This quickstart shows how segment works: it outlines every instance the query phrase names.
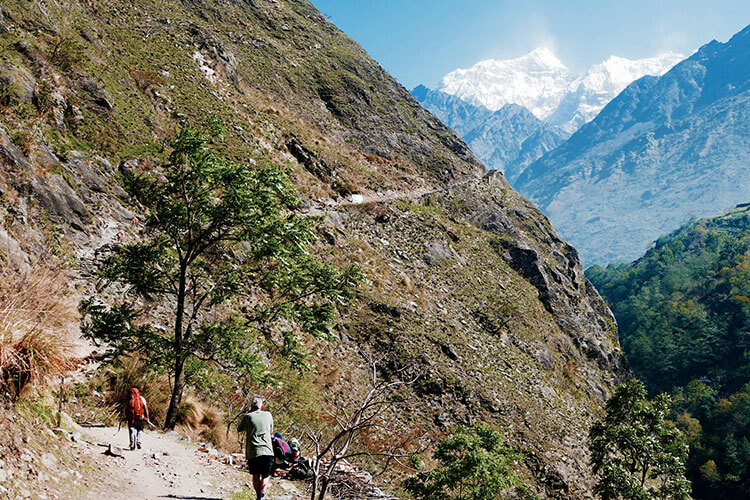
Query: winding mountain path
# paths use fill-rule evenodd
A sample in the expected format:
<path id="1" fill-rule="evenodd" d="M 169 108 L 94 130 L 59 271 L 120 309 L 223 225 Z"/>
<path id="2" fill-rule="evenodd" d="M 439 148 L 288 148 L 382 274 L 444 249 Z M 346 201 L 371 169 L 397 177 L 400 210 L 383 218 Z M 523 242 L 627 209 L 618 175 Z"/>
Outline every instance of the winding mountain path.
<path id="1" fill-rule="evenodd" d="M 361 193 L 335 199 L 331 199 L 321 200 L 307 207 L 301 211 L 303 215 L 310 216 L 320 216 L 342 207 L 367 204 L 372 203 L 387 203 L 402 200 L 417 200 L 431 194 L 442 192 L 446 193 L 450 191 L 472 183 L 480 182 L 489 175 L 503 175 L 497 171 L 489 170 L 479 177 L 474 177 L 470 176 L 459 181 L 442 186 L 434 187 L 423 187 L 405 191 L 397 191 L 389 190 L 385 192 L 372 192 L 368 191 Z"/>
<path id="2" fill-rule="evenodd" d="M 249 487 L 251 479 L 248 473 L 237 467 L 227 465 L 199 449 L 196 445 L 182 440 L 178 433 L 145 432 L 142 449 L 132 451 L 128 450 L 128 432 L 126 428 L 103 427 L 80 429 L 83 439 L 88 442 L 87 451 L 99 465 L 102 478 L 99 484 L 82 498 L 89 500 L 96 500 L 112 498 L 125 498 L 152 500 L 169 498 L 191 500 L 225 500 Z M 301 485 L 274 478 L 267 498 L 275 500 L 302 500 Z M 122 456 L 113 456 L 107 453 L 110 444 L 123 447 Z"/>

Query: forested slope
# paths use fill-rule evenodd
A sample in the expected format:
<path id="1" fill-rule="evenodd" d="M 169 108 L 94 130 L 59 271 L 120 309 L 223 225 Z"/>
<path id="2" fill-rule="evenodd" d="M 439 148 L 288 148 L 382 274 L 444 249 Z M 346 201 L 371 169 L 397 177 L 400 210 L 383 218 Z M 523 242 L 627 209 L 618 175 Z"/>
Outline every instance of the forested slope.
<path id="1" fill-rule="evenodd" d="M 696 221 L 658 240 L 655 247 L 634 263 L 589 268 L 587 274 L 612 307 L 620 327 L 620 339 L 635 373 L 652 393 L 667 392 L 675 396 L 675 416 L 691 442 L 690 470 L 697 498 L 743 498 L 750 494 L 750 443 L 750 275 L 750 207 L 745 204 L 725 214 Z"/>

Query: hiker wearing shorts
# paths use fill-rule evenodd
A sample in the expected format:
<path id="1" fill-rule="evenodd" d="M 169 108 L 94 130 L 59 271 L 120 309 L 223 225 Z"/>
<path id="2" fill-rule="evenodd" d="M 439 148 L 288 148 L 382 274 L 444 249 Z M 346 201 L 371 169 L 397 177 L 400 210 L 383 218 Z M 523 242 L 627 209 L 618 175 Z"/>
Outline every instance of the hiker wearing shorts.
<path id="1" fill-rule="evenodd" d="M 249 471 L 253 477 L 253 484 L 258 500 L 263 499 L 267 488 L 272 470 L 274 458 L 274 453 L 271 438 L 273 431 L 273 418 L 270 412 L 262 411 L 263 399 L 257 396 L 252 399 L 250 411 L 243 417 L 238 426 L 238 432 L 246 432 L 246 457 Z"/>
<path id="2" fill-rule="evenodd" d="M 149 421 L 148 409 L 145 398 L 142 396 L 138 387 L 131 387 L 129 397 L 126 407 L 125 414 L 128 425 L 130 441 L 130 450 L 140 449 L 142 445 L 142 439 L 144 427 L 144 423 Z"/>

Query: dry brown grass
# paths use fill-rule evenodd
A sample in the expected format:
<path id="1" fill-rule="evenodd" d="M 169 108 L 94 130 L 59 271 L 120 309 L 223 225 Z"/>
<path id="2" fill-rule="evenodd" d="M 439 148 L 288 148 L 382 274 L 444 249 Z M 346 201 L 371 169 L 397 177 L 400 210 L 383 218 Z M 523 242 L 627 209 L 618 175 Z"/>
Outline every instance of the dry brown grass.
<path id="1" fill-rule="evenodd" d="M 15 400 L 29 384 L 41 381 L 70 367 L 71 343 L 77 316 L 75 299 L 68 286 L 68 275 L 59 266 L 46 263 L 34 266 L 30 272 L 23 273 L 2 262 L 0 269 L 0 382 L 4 391 Z"/>
<path id="2" fill-rule="evenodd" d="M 194 438 L 199 439 L 204 439 L 212 443 L 218 448 L 223 449 L 227 449 L 227 442 L 225 429 L 222 414 L 215 408 L 191 395 L 187 395 L 183 400 L 178 416 L 177 422 L 182 431 Z"/>
<path id="3" fill-rule="evenodd" d="M 171 395 L 171 389 L 167 375 L 157 373 L 151 370 L 137 357 L 127 357 L 120 360 L 103 374 L 108 386 L 107 401 L 119 418 L 124 418 L 124 411 L 129 395 L 130 388 L 137 386 L 147 402 L 150 420 L 157 426 L 164 422 Z"/>

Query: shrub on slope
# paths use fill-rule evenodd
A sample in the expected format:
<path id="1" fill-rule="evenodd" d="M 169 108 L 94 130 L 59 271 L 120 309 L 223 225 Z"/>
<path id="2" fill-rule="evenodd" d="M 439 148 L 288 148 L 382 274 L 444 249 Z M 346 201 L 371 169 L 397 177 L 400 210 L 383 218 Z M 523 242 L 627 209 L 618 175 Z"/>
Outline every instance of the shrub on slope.
<path id="1" fill-rule="evenodd" d="M 29 272 L 22 272 L 11 266 L 0 267 L 0 383 L 4 392 L 16 399 L 28 384 L 38 381 L 66 367 L 69 362 L 70 343 L 69 338 L 71 324 L 77 319 L 75 305 L 69 293 L 66 275 L 57 268 L 48 264 L 34 268 Z"/>

